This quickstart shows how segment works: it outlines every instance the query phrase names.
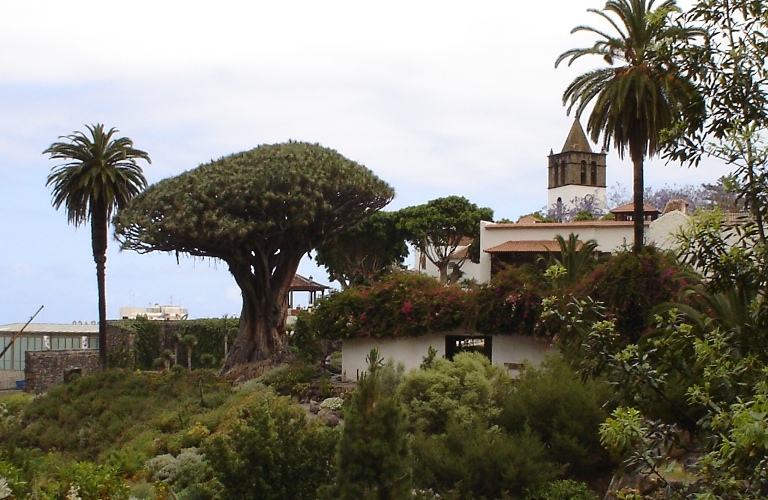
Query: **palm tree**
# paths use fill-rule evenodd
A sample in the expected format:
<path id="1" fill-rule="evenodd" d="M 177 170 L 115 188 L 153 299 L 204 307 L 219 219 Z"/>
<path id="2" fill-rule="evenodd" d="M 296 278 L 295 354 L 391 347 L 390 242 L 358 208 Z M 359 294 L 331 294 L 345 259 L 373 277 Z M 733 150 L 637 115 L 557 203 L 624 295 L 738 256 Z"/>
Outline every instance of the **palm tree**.
<path id="1" fill-rule="evenodd" d="M 555 263 L 560 265 L 566 270 L 565 281 L 571 285 L 586 275 L 589 270 L 593 267 L 596 261 L 598 244 L 596 240 L 592 239 L 585 242 L 581 242 L 576 234 L 570 233 L 567 241 L 562 235 L 556 235 L 555 239 L 559 246 L 561 259 L 554 259 Z"/>
<path id="2" fill-rule="evenodd" d="M 51 159 L 66 161 L 53 168 L 47 179 L 46 186 L 52 186 L 52 204 L 57 209 L 65 205 L 69 223 L 79 226 L 87 221 L 91 223 L 92 249 L 97 271 L 99 320 L 99 355 L 101 370 L 107 369 L 106 309 L 105 268 L 109 221 L 113 211 L 121 209 L 132 198 L 147 186 L 147 182 L 136 160 L 143 159 L 151 163 L 148 153 L 134 148 L 132 140 L 125 137 L 114 138 L 119 131 L 113 127 L 106 132 L 102 124 L 87 126 L 89 134 L 77 131 L 70 135 L 59 137 L 67 142 L 54 142 L 42 154 L 49 154 Z"/>
<path id="3" fill-rule="evenodd" d="M 189 334 L 181 338 L 180 342 L 186 347 L 187 357 L 187 366 L 189 371 L 192 371 L 192 357 L 193 349 L 198 343 L 198 339 L 193 335 Z"/>
<path id="4" fill-rule="evenodd" d="M 643 247 L 644 227 L 643 190 L 643 165 L 645 157 L 657 155 L 664 146 L 663 133 L 676 127 L 699 128 L 704 114 L 704 103 L 695 85 L 684 76 L 675 62 L 676 47 L 682 42 L 704 35 L 703 31 L 671 23 L 670 15 L 678 10 L 674 0 L 665 0 L 654 10 L 654 0 L 608 0 L 603 10 L 588 9 L 608 22 L 617 34 L 613 35 L 589 26 L 576 26 L 571 33 L 583 31 L 598 35 L 598 40 L 591 47 L 571 49 L 563 53 L 557 58 L 555 66 L 568 59 L 568 66 L 584 55 L 599 55 L 610 67 L 593 70 L 579 76 L 570 83 L 563 94 L 563 103 L 568 105 L 568 114 L 575 106 L 578 117 L 593 100 L 594 104 L 586 128 L 596 143 L 603 133 L 605 148 L 613 140 L 621 159 L 627 150 L 633 165 L 634 225 L 634 250 L 639 251 Z"/>

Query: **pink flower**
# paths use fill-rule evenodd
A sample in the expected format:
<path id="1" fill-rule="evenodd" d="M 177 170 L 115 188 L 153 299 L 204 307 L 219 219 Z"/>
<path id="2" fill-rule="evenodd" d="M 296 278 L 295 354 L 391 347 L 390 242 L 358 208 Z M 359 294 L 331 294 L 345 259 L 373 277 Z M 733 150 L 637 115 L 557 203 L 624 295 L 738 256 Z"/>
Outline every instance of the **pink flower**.
<path id="1" fill-rule="evenodd" d="M 401 310 L 402 313 L 407 315 L 408 314 L 411 312 L 413 306 L 412 302 L 408 301 L 406 301 L 403 305 L 402 309 Z"/>

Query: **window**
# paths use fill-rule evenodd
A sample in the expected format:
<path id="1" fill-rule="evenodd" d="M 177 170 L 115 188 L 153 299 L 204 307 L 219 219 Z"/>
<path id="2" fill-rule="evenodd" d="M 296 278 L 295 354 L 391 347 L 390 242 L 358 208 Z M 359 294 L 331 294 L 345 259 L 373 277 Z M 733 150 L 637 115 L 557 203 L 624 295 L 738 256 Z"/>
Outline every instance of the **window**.
<path id="1" fill-rule="evenodd" d="M 587 184 L 587 170 L 586 161 L 582 160 L 581 165 L 581 177 L 580 182 L 583 186 Z"/>
<path id="2" fill-rule="evenodd" d="M 591 167 L 591 185 L 596 186 L 597 184 L 597 166 L 596 162 L 592 162 Z"/>
<path id="3" fill-rule="evenodd" d="M 560 178 L 560 185 L 564 185 L 567 184 L 566 177 L 566 166 L 564 161 L 562 161 L 560 165 L 560 169 L 561 173 Z"/>
<path id="4" fill-rule="evenodd" d="M 454 356 L 460 352 L 479 352 L 485 356 L 490 360 L 492 359 L 492 337 L 488 336 L 474 336 L 452 335 L 446 335 L 446 344 L 445 353 L 447 359 L 452 360 Z"/>

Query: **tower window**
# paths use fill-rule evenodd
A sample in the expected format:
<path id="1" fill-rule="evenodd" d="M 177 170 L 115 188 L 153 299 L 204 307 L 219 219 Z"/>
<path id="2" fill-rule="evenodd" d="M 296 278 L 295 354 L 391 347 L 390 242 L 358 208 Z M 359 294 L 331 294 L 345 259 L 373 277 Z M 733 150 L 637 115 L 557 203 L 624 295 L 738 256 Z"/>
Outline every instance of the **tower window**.
<path id="1" fill-rule="evenodd" d="M 596 162 L 592 162 L 591 167 L 591 185 L 596 186 L 597 184 L 597 166 Z"/>
<path id="2" fill-rule="evenodd" d="M 564 185 L 567 183 L 566 178 L 566 168 L 565 161 L 561 161 L 560 166 L 560 172 L 561 170 L 560 179 L 560 185 Z"/>
<path id="3" fill-rule="evenodd" d="M 583 160 L 581 163 L 581 177 L 580 182 L 583 186 L 587 184 L 587 170 L 586 161 Z"/>

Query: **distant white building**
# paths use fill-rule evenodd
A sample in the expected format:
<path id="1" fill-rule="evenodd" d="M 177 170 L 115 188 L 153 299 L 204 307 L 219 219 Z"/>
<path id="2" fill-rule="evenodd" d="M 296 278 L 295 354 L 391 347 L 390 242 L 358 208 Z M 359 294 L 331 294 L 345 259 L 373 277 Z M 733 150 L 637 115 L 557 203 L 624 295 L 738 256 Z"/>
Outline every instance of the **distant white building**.
<path id="1" fill-rule="evenodd" d="M 184 320 L 188 318 L 188 313 L 187 309 L 181 306 L 171 305 L 161 305 L 155 304 L 155 307 L 140 308 L 142 307 L 121 307 L 119 311 L 120 319 L 135 319 L 140 317 L 144 317 L 150 320 Z"/>
<path id="2" fill-rule="evenodd" d="M 583 242 L 593 239 L 598 243 L 597 252 L 612 253 L 631 246 L 633 241 L 632 203 L 611 209 L 615 220 L 597 220 L 545 223 L 531 216 L 524 217 L 516 223 L 497 223 L 486 221 L 480 222 L 480 262 L 476 263 L 465 261 L 471 239 L 453 253 L 449 273 L 455 268 L 461 279 L 471 279 L 481 283 L 488 282 L 494 274 L 506 264 L 535 263 L 540 256 L 551 253 L 559 254 L 560 248 L 555 238 L 560 236 L 567 240 L 572 232 Z M 551 153 L 548 157 L 548 206 L 563 215 L 572 209 L 571 202 L 591 197 L 595 208 L 606 211 L 606 153 L 593 153 L 579 120 L 574 120 L 561 153 Z M 675 244 L 673 236 L 687 221 L 687 202 L 677 200 L 661 212 L 658 208 L 646 205 L 644 209 L 645 243 L 664 249 L 673 249 Z M 438 277 L 437 268 L 417 252 L 416 267 L 419 272 Z"/>

